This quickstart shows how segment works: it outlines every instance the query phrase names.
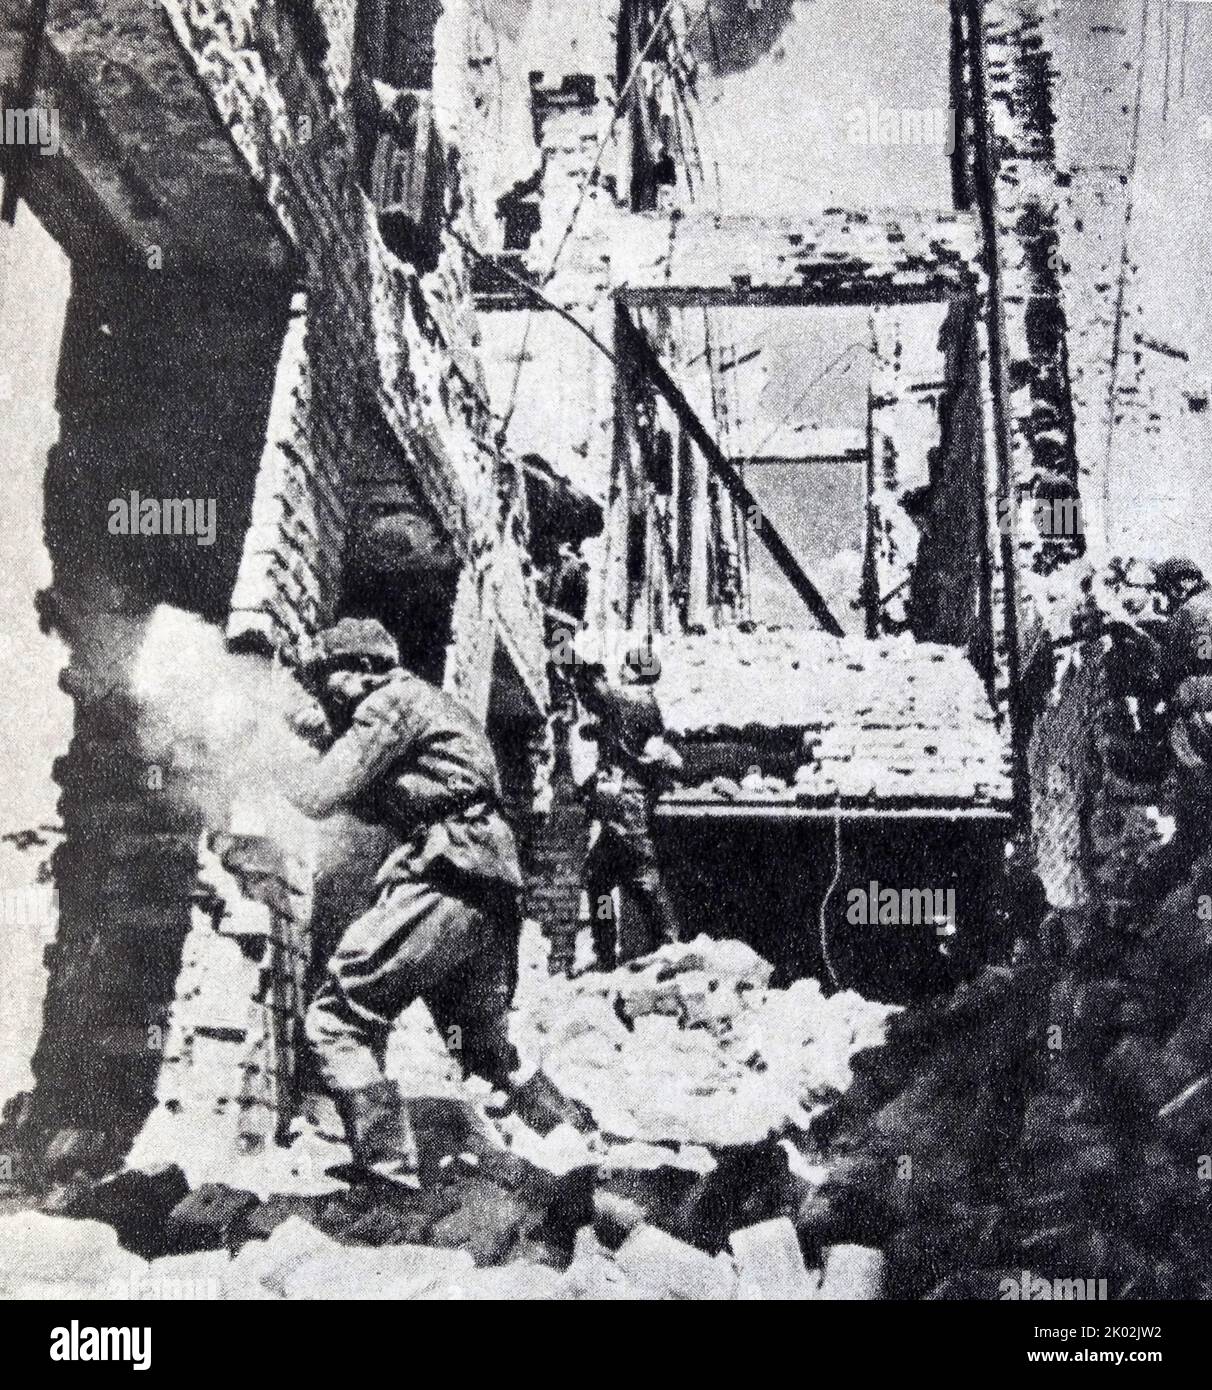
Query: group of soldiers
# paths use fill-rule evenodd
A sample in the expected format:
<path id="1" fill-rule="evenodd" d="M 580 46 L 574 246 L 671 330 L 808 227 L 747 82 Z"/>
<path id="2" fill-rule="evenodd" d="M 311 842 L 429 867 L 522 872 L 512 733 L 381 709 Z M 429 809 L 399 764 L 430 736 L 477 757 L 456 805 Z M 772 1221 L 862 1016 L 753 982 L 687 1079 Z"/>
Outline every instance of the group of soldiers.
<path id="1" fill-rule="evenodd" d="M 391 832 L 392 847 L 375 876 L 372 905 L 344 928 L 305 1017 L 305 1030 L 323 1083 L 336 1099 L 356 1167 L 396 1182 L 416 1183 L 421 1164 L 406 1101 L 383 1070 L 392 1025 L 415 999 L 424 1000 L 443 1035 L 459 1037 L 462 1065 L 495 1087 L 498 1113 L 513 1110 L 541 1127 L 567 1120 L 584 1128 L 588 1115 L 539 1071 L 525 1075 L 508 1033 L 508 1013 L 517 980 L 522 881 L 515 839 L 502 814 L 500 775 L 485 730 L 455 699 L 401 667 L 396 642 L 375 620 L 344 619 L 315 639 L 299 670 L 316 703 L 294 719 L 294 731 L 316 751 L 288 777 L 290 797 L 316 819 L 341 811 Z M 660 872 L 651 830 L 656 796 L 681 773 L 681 758 L 668 742 L 651 686 L 658 666 L 630 654 L 623 685 L 610 681 L 604 662 L 591 652 L 573 662 L 571 687 L 577 713 L 574 743 L 594 751 L 579 775 L 594 826 L 584 868 L 596 964 L 600 969 L 680 938 L 677 917 Z M 1140 869 L 1136 891 L 1156 900 L 1169 891 L 1204 849 L 1212 811 L 1212 585 L 1190 560 L 1172 559 L 1156 567 L 1155 580 L 1166 610 L 1134 624 L 1163 697 L 1176 782 L 1174 837 Z M 635 913 L 634 927 L 620 941 L 615 892 L 625 895 Z"/>
<path id="2" fill-rule="evenodd" d="M 285 774 L 287 794 L 307 815 L 319 819 L 341 812 L 390 832 L 391 849 L 375 875 L 371 905 L 343 929 L 303 1024 L 321 1080 L 336 1101 L 356 1168 L 394 1182 L 416 1184 L 422 1165 L 407 1103 L 383 1067 L 391 1027 L 413 1000 L 423 1000 L 444 1037 L 459 1039 L 459 1061 L 494 1087 L 496 1114 L 510 1111 L 542 1128 L 565 1120 L 585 1128 L 591 1117 L 538 1070 L 525 1074 L 508 1034 L 508 1013 L 517 980 L 522 878 L 514 837 L 502 813 L 500 777 L 485 729 L 453 698 L 402 667 L 394 639 L 375 619 L 344 619 L 315 638 L 298 670 L 315 702 L 293 718 L 293 731 L 315 751 Z M 585 868 L 597 965 L 611 969 L 621 957 L 613 890 L 631 899 L 641 921 L 621 954 L 635 955 L 680 937 L 675 912 L 660 876 L 651 831 L 652 808 L 661 788 L 681 767 L 667 740 L 651 688 L 652 664 L 632 665 L 635 683 L 624 688 L 608 680 L 604 663 L 592 655 L 573 664 L 579 736 L 597 752 L 581 784 L 595 822 Z"/>
<path id="3" fill-rule="evenodd" d="M 1212 821 L 1212 587 L 1200 567 L 1189 559 L 1174 557 L 1154 567 L 1155 586 L 1163 602 L 1163 611 L 1139 620 L 1135 625 L 1141 659 L 1162 702 L 1173 783 L 1174 835 L 1142 865 L 1133 885 L 1134 894 L 1147 901 L 1158 902 L 1188 874 L 1193 864 L 1209 850 L 1208 828 Z"/>

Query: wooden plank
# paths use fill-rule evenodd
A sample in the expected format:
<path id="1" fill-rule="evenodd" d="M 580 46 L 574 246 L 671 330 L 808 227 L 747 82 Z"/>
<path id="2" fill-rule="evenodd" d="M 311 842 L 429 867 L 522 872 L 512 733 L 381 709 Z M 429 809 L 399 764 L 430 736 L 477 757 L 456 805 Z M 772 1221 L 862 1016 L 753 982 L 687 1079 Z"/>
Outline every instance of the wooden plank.
<path id="1" fill-rule="evenodd" d="M 1013 818 L 1009 804 L 989 805 L 942 805 L 926 802 L 913 805 L 891 805 L 874 800 L 867 805 L 847 802 L 812 805 L 770 802 L 765 804 L 754 801 L 696 801 L 681 799 L 658 803 L 655 814 L 659 820 L 696 819 L 713 819 L 785 821 L 884 820 L 935 820 L 947 822 L 980 820 L 1008 822 Z"/>
<path id="2" fill-rule="evenodd" d="M 692 213 L 677 217 L 636 216 L 620 231 L 611 258 L 620 301 L 636 307 L 874 305 L 939 301 L 974 294 L 980 285 L 979 238 L 974 220 L 968 214 L 909 210 L 881 215 L 834 210 L 798 219 Z"/>

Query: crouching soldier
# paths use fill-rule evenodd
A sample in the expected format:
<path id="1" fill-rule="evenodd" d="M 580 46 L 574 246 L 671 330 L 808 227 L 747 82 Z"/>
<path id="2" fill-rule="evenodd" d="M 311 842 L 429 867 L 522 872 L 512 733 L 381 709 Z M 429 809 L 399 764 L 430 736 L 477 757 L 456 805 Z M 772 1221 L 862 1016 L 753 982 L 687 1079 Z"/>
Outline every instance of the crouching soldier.
<path id="1" fill-rule="evenodd" d="M 511 1098 L 525 1119 L 536 1105 L 557 1110 L 554 1118 L 586 1119 L 579 1106 L 571 1116 L 560 1113 L 563 1097 L 540 1075 L 519 1086 L 518 1057 L 509 1039 L 507 1018 L 517 978 L 521 875 L 513 835 L 501 815 L 499 777 L 492 750 L 480 725 L 453 698 L 401 668 L 394 640 L 377 621 L 345 619 L 317 637 L 300 673 L 319 704 L 296 721 L 296 731 L 322 749 L 319 757 L 288 775 L 290 797 L 307 815 L 322 819 L 340 810 L 390 831 L 393 845 L 377 874 L 375 903 L 344 930 L 305 1018 L 305 1030 L 324 1082 L 335 1097 L 356 1166 L 390 1179 L 414 1182 L 420 1163 L 408 1110 L 396 1084 L 382 1070 L 390 1028 L 403 1011 L 420 997 L 447 1041 L 457 1040 L 459 1061 Z"/>
<path id="2" fill-rule="evenodd" d="M 1159 665 L 1163 682 L 1172 689 L 1189 676 L 1212 674 L 1212 589 L 1199 566 L 1190 560 L 1176 557 L 1163 562 L 1155 567 L 1155 579 L 1168 604 L 1168 615 L 1158 634 L 1160 653 Z"/>
<path id="3" fill-rule="evenodd" d="M 610 684 L 598 652 L 582 643 L 583 656 L 574 666 L 575 687 L 585 718 L 579 727 L 580 736 L 596 745 L 596 763 L 584 785 L 592 817 L 591 837 L 584 870 L 596 964 L 602 969 L 613 969 L 620 958 L 629 959 L 681 939 L 677 916 L 660 872 L 652 834 L 653 813 L 658 795 L 682 770 L 681 756 L 666 742 L 663 720 L 650 686 L 657 673 L 656 663 L 633 653 L 627 662 L 633 685 L 623 689 Z M 642 917 L 642 932 L 617 932 L 611 891 L 616 887 Z"/>

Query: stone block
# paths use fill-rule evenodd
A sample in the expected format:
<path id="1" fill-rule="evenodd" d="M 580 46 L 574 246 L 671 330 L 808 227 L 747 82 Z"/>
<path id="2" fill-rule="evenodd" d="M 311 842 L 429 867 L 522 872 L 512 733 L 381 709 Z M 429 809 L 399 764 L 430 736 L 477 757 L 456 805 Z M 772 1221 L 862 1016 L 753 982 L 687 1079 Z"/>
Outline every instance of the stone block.
<path id="1" fill-rule="evenodd" d="M 737 1265 L 738 1277 L 738 1297 L 745 1301 L 801 1301 L 816 1298 L 822 1278 L 819 1273 L 811 1274 L 805 1267 L 796 1230 L 790 1219 L 783 1217 L 763 1222 L 732 1232 L 729 1244 Z"/>
<path id="2" fill-rule="evenodd" d="M 633 1231 L 615 1253 L 615 1262 L 627 1277 L 670 1298 L 695 1301 L 732 1299 L 735 1295 L 737 1282 L 736 1271 L 730 1258 L 723 1256 L 712 1256 L 671 1236 L 655 1227 L 645 1224 Z"/>
<path id="3" fill-rule="evenodd" d="M 76 1197 L 65 1211 L 65 1215 L 106 1222 L 114 1228 L 123 1246 L 148 1259 L 166 1253 L 171 1248 L 167 1237 L 168 1220 L 173 1210 L 189 1196 L 189 1184 L 182 1170 L 177 1165 L 163 1165 L 146 1171 L 134 1169 L 119 1173 L 94 1184 Z"/>
<path id="4" fill-rule="evenodd" d="M 822 1283 L 818 1297 L 827 1300 L 847 1300 L 858 1301 L 879 1299 L 882 1291 L 885 1261 L 883 1252 L 875 1248 L 852 1244 L 839 1244 L 826 1248 Z"/>
<path id="5" fill-rule="evenodd" d="M 231 1244 L 242 1220 L 257 1203 L 257 1198 L 250 1192 L 215 1183 L 206 1183 L 176 1206 L 168 1219 L 166 1233 L 167 1248 L 176 1253 L 222 1248 Z"/>

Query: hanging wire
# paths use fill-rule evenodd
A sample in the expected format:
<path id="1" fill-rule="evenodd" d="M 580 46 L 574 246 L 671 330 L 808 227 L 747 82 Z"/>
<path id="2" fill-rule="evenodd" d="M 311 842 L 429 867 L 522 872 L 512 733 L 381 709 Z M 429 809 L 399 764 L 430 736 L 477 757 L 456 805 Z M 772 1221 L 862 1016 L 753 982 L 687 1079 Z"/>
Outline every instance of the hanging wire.
<path id="1" fill-rule="evenodd" d="M 630 97 L 643 65 L 650 55 L 675 6 L 685 0 L 666 0 L 645 43 L 633 61 L 628 75 L 614 101 L 609 123 L 598 144 L 591 167 L 581 182 L 572 212 L 553 253 L 551 263 L 539 283 L 545 288 L 554 278 L 562 255 L 574 231 L 587 199 L 589 190 L 599 172 L 606 149 L 614 137 L 620 117 Z M 511 385 L 509 402 L 497 434 L 498 442 L 503 445 L 516 408 L 519 389 L 532 327 L 533 308 L 528 308 L 521 345 Z M 687 42 L 705 18 L 710 19 L 710 0 L 705 1 L 687 32 Z"/>
<path id="2" fill-rule="evenodd" d="M 800 408 L 811 392 L 822 381 L 851 353 L 857 349 L 866 349 L 868 345 L 865 339 L 853 341 L 833 358 L 823 369 L 810 380 L 788 410 L 763 438 L 752 452 L 754 457 L 760 457 L 765 448 L 778 434 Z"/>
<path id="3" fill-rule="evenodd" d="M 1185 98 L 1190 30 L 1190 5 L 1183 5 L 1183 20 L 1181 38 L 1179 75 L 1179 90 L 1178 95 L 1180 99 Z"/>
<path id="4" fill-rule="evenodd" d="M 833 873 L 819 906 L 818 915 L 819 938 L 822 961 L 830 980 L 836 989 L 841 990 L 845 987 L 835 965 L 831 948 L 828 912 L 828 904 L 841 878 L 842 870 L 842 826 L 840 789 L 835 794 L 833 809 L 833 850 L 834 866 Z"/>
<path id="5" fill-rule="evenodd" d="M 1145 75 L 1150 0 L 1142 0 L 1141 25 L 1138 49 L 1138 78 L 1133 116 L 1129 166 L 1126 172 L 1127 198 L 1125 212 L 1122 255 L 1114 310 L 1108 392 L 1108 414 L 1103 475 L 1103 520 L 1105 526 L 1109 518 L 1111 490 L 1111 457 L 1114 439 L 1115 405 L 1118 389 L 1118 376 L 1123 334 L 1123 319 L 1127 282 L 1131 260 L 1130 233 L 1134 204 L 1134 183 L 1138 160 Z"/>

